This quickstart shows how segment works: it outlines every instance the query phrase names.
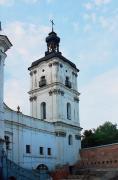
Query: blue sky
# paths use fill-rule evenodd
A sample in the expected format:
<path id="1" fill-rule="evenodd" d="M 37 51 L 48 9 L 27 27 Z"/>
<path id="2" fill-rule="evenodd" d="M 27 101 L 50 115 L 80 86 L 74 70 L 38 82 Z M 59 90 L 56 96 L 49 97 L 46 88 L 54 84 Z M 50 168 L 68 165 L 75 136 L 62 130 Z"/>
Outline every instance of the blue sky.
<path id="1" fill-rule="evenodd" d="M 29 102 L 27 93 L 29 89 L 29 73 L 27 69 L 30 66 L 31 62 L 43 56 L 46 49 L 45 38 L 50 31 L 51 28 L 49 20 L 54 18 L 55 24 L 55 30 L 61 39 L 60 47 L 61 53 L 76 64 L 80 71 L 78 78 L 78 89 L 81 94 L 80 99 L 80 118 L 81 126 L 85 129 L 94 128 L 106 121 L 111 121 L 114 123 L 118 123 L 118 48 L 118 0 L 16 0 L 0 0 L 0 20 L 2 21 L 3 33 L 7 34 L 13 45 L 12 49 L 9 50 L 5 65 L 5 102 L 15 110 L 18 104 L 21 106 L 21 111 L 27 115 L 29 112 Z"/>

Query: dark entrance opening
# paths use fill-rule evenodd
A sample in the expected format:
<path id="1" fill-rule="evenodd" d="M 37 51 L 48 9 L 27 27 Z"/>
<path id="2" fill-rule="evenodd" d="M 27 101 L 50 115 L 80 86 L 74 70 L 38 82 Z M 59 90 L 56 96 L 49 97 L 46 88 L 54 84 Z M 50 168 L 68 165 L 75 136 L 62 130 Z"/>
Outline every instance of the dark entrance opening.
<path id="1" fill-rule="evenodd" d="M 40 164 L 37 168 L 37 170 L 42 171 L 43 170 L 44 171 L 48 171 L 48 167 L 44 164 Z"/>
<path id="2" fill-rule="evenodd" d="M 11 176 L 7 179 L 10 180 L 15 180 L 17 179 L 13 176 Z"/>
<path id="3" fill-rule="evenodd" d="M 50 178 L 48 168 L 45 164 L 41 164 L 37 166 L 37 170 L 39 171 L 40 176 L 40 180 L 48 180 Z"/>

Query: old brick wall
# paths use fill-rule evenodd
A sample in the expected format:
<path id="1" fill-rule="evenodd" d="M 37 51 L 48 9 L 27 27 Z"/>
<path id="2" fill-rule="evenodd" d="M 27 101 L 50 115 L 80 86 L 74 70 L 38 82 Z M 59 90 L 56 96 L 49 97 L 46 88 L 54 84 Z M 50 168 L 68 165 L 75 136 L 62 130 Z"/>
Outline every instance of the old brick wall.
<path id="1" fill-rule="evenodd" d="M 69 174 L 69 167 L 68 166 L 64 166 L 62 167 L 57 169 L 53 172 L 50 173 L 52 174 L 50 174 L 53 179 L 54 180 L 59 180 L 65 178 L 67 178 Z"/>
<path id="2" fill-rule="evenodd" d="M 88 168 L 92 168 L 90 167 L 95 168 L 118 168 L 118 143 L 113 144 L 106 145 L 95 147 L 89 148 L 85 148 L 80 150 L 81 162 L 79 163 L 78 164 L 79 167 Z"/>

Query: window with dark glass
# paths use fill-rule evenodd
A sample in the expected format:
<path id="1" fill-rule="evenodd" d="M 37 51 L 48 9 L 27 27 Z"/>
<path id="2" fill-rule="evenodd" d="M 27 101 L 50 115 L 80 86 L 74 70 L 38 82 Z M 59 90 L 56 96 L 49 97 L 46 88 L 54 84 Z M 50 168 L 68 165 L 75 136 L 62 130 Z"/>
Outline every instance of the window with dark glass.
<path id="1" fill-rule="evenodd" d="M 71 83 L 68 76 L 66 76 L 65 85 L 66 86 L 69 88 L 71 88 Z"/>
<path id="2" fill-rule="evenodd" d="M 41 76 L 39 83 L 39 87 L 45 86 L 46 85 L 46 81 L 45 76 Z"/>
<path id="3" fill-rule="evenodd" d="M 72 145 L 72 135 L 69 135 L 68 138 L 68 144 L 71 145 Z"/>
<path id="4" fill-rule="evenodd" d="M 71 104 L 69 103 L 67 103 L 67 119 L 71 120 Z"/>
<path id="5" fill-rule="evenodd" d="M 26 145 L 26 153 L 31 153 L 31 146 L 30 145 Z"/>
<path id="6" fill-rule="evenodd" d="M 10 137 L 6 135 L 4 136 L 5 138 L 6 149 L 9 150 L 10 148 Z"/>
<path id="7" fill-rule="evenodd" d="M 44 148 L 42 147 L 40 147 L 39 152 L 40 150 L 40 155 L 43 155 L 44 153 Z"/>
<path id="8" fill-rule="evenodd" d="M 43 102 L 41 104 L 41 119 L 46 119 L 46 104 L 47 103 Z"/>
<path id="9" fill-rule="evenodd" d="M 47 151 L 48 155 L 51 155 L 51 148 L 49 148 L 47 149 L 48 153 Z"/>

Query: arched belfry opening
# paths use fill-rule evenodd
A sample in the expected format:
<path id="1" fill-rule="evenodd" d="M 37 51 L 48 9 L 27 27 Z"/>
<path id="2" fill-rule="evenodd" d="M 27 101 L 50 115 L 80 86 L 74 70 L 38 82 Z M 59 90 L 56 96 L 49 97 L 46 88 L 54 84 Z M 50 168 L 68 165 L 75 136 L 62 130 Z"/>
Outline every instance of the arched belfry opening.
<path id="1" fill-rule="evenodd" d="M 51 53 L 55 53 L 59 52 L 59 47 L 60 39 L 54 31 L 53 31 L 51 32 L 50 32 L 48 36 L 46 38 L 47 48 L 47 52 L 46 50 L 45 55 L 47 55 Z"/>

